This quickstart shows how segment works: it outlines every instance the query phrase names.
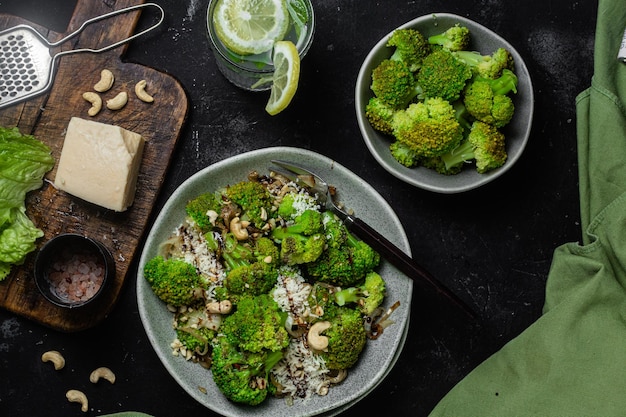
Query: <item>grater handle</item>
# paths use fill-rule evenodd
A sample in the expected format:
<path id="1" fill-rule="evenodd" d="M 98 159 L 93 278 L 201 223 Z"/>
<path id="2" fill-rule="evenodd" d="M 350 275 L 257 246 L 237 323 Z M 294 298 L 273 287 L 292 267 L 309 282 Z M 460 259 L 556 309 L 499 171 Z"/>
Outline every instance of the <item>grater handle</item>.
<path id="1" fill-rule="evenodd" d="M 153 25 L 144 30 L 124 39 L 104 47 L 98 49 L 84 48 L 65 51 L 58 53 L 55 57 L 72 53 L 85 52 L 99 53 L 113 49 L 143 35 L 159 26 L 163 22 L 165 15 L 163 8 L 157 4 L 153 3 L 146 3 L 113 11 L 87 20 L 75 31 L 66 36 L 62 39 L 53 43 L 48 43 L 52 47 L 58 46 L 77 35 L 85 29 L 88 25 L 117 15 L 128 13 L 135 10 L 148 7 L 154 7 L 158 9 L 161 15 L 159 20 Z"/>

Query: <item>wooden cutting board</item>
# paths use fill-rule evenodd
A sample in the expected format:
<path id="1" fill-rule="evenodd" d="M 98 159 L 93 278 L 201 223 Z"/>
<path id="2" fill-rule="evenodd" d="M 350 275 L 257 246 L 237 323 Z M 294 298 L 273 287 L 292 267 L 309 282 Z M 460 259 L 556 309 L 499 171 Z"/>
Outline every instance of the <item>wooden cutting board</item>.
<path id="1" fill-rule="evenodd" d="M 49 146 L 57 163 L 61 153 L 66 128 L 72 116 L 120 126 L 142 135 L 146 141 L 134 204 L 126 212 L 116 213 L 80 200 L 54 188 L 50 182 L 54 180 L 57 165 L 47 174 L 43 188 L 30 193 L 27 198 L 27 214 L 46 235 L 38 241 L 38 247 L 57 234 L 67 232 L 79 233 L 100 241 L 110 250 L 116 260 L 116 279 L 108 285 L 105 295 L 95 304 L 82 309 L 66 310 L 48 303 L 39 293 L 33 279 L 33 262 L 37 251 L 30 254 L 23 265 L 14 268 L 9 276 L 0 283 L 0 307 L 58 330 L 68 332 L 78 331 L 94 326 L 106 317 L 113 307 L 126 280 L 135 275 L 131 267 L 133 260 L 139 251 L 139 246 L 188 112 L 188 99 L 181 85 L 171 76 L 154 69 L 122 60 L 126 45 L 101 54 L 82 53 L 61 57 L 52 89 L 46 94 L 0 111 L 0 125 L 6 127 L 17 126 L 23 134 L 31 134 Z M 148 16 L 149 8 L 101 21 L 89 26 L 77 37 L 60 46 L 63 50 L 81 48 L 99 48 L 132 35 L 136 29 L 141 12 Z M 83 92 L 92 91 L 104 68 L 111 70 L 117 78 L 110 92 L 101 94 L 104 101 L 124 90 L 129 93 L 129 102 L 123 109 L 116 111 L 104 109 L 94 117 L 86 115 L 90 105 L 82 97 Z M 79 0 L 66 32 L 73 32 L 87 19 L 115 10 L 142 3 L 142 0 Z M 26 21 L 18 17 L 0 14 L 0 30 L 20 24 L 32 25 L 51 41 L 61 39 L 63 35 Z M 137 99 L 134 93 L 134 84 L 144 78 L 147 82 L 147 92 L 154 94 L 155 102 L 148 104 Z M 162 25 L 134 42 L 141 42 L 143 38 L 163 36 L 166 28 Z"/>

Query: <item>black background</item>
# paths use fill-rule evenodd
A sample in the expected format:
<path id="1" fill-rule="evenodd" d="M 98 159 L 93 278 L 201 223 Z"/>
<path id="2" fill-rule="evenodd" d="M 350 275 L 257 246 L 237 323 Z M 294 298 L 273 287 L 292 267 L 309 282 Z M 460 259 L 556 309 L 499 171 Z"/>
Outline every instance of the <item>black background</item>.
<path id="1" fill-rule="evenodd" d="M 219 73 L 209 48 L 205 27 L 206 0 L 157 0 L 167 12 L 165 24 L 155 33 L 132 43 L 124 58 L 174 75 L 184 85 L 190 100 L 190 113 L 154 214 L 182 181 L 209 164 L 249 150 L 282 145 L 311 149 L 335 159 L 371 184 L 391 204 L 405 227 L 414 257 L 456 292 L 477 307 L 481 318 L 476 324 L 450 317 L 446 309 L 415 296 L 408 339 L 398 363 L 376 390 L 342 415 L 355 417 L 379 408 L 387 415 L 425 416 L 464 375 L 535 321 L 541 315 L 545 285 L 554 249 L 563 243 L 580 240 L 576 138 L 575 96 L 589 86 L 592 75 L 596 1 L 416 0 L 313 0 L 317 21 L 314 43 L 303 62 L 299 91 L 288 109 L 274 118 L 264 112 L 267 93 L 248 93 L 229 84 Z M 387 173 L 373 159 L 360 136 L 354 110 L 354 89 L 358 70 L 369 49 L 393 28 L 416 17 L 436 12 L 456 13 L 481 23 L 507 39 L 525 59 L 534 84 L 536 104 L 532 134 L 524 155 L 511 170 L 497 180 L 475 191 L 454 195 L 436 194 L 409 186 Z M 113 387 L 90 392 L 91 415 L 134 410 L 161 416 L 208 416 L 215 415 L 189 397 L 165 370 L 148 341 L 139 318 L 133 274 L 112 314 L 97 327 L 74 334 L 60 333 L 4 311 L 0 311 L 0 416 L 81 416 L 78 406 L 68 403 L 63 395 L 69 385 L 83 386 L 86 372 L 105 363 L 116 371 L 119 379 Z M 0 12 L 21 16 L 59 32 L 64 32 L 75 5 L 71 0 L 0 0 Z M 62 373 L 52 373 L 40 363 L 41 352 L 57 348 L 73 361 Z"/>

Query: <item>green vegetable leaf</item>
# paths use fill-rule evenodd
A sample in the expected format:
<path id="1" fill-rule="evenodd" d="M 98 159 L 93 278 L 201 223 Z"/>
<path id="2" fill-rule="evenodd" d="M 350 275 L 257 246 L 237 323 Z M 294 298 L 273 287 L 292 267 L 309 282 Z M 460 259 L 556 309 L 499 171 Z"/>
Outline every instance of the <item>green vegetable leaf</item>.
<path id="1" fill-rule="evenodd" d="M 49 147 L 32 136 L 28 135 L 22 135 L 17 128 L 0 128 L 0 280 L 4 279 L 10 272 L 12 265 L 20 265 L 28 253 L 36 249 L 35 241 L 43 236 L 43 232 L 35 226 L 26 214 L 25 199 L 28 192 L 40 188 L 43 183 L 43 176 L 54 166 L 55 160 L 51 155 Z"/>
<path id="2" fill-rule="evenodd" d="M 299 38 L 302 29 L 308 21 L 309 17 L 308 12 L 306 6 L 302 0 L 287 0 L 287 6 L 288 10 L 293 21 L 296 32 L 297 37 Z"/>

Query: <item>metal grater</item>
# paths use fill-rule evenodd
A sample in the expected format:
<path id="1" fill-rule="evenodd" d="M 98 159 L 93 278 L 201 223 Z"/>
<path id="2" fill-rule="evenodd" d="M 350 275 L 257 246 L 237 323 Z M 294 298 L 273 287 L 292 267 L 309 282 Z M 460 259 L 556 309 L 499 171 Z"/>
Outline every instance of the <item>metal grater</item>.
<path id="1" fill-rule="evenodd" d="M 132 40 L 150 31 L 160 25 L 164 19 L 164 11 L 160 6 L 154 3 L 146 3 L 114 11 L 85 21 L 78 29 L 57 42 L 51 43 L 31 26 L 25 25 L 19 25 L 0 32 L 0 109 L 4 108 L 43 93 L 51 87 L 58 59 L 62 56 L 82 52 L 100 53 L 115 48 Z M 147 7 L 156 7 L 160 13 L 160 18 L 155 24 L 136 34 L 120 41 L 99 49 L 91 49 L 86 48 L 63 51 L 51 56 L 50 49 L 60 45 L 82 32 L 89 24 L 118 15 Z"/>

